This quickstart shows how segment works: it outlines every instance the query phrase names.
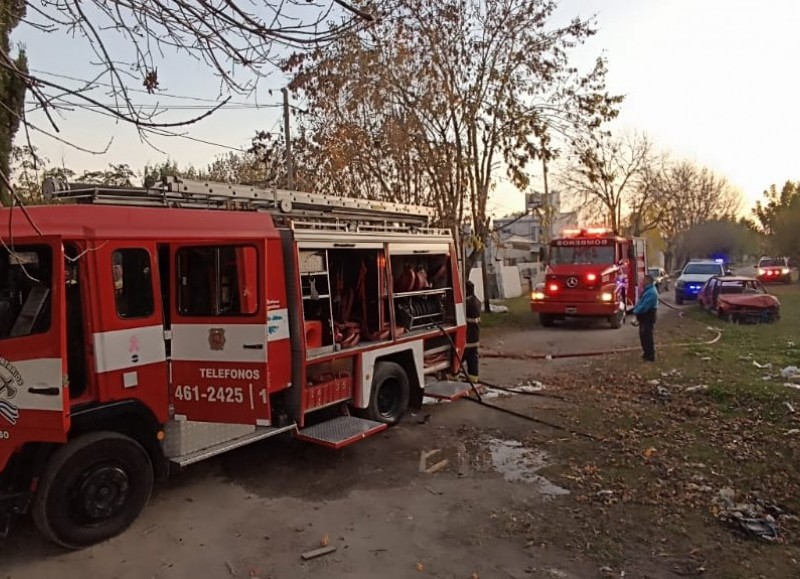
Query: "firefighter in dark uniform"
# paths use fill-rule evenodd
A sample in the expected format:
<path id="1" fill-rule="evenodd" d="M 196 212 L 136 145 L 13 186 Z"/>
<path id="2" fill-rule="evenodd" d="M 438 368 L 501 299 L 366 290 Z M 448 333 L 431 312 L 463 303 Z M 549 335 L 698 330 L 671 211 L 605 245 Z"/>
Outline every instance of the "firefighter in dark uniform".
<path id="1" fill-rule="evenodd" d="M 469 378 L 473 383 L 477 383 L 479 375 L 479 340 L 480 328 L 479 328 L 482 305 L 481 301 L 475 294 L 474 284 L 470 281 L 466 281 L 466 315 L 467 335 L 466 346 L 464 354 L 464 360 Z"/>

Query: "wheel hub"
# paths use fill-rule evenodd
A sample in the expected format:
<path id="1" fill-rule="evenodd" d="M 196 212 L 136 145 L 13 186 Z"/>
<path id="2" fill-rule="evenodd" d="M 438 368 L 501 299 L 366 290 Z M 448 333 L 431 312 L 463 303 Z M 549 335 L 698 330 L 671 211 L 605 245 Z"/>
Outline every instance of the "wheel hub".
<path id="1" fill-rule="evenodd" d="M 377 400 L 378 411 L 382 417 L 390 417 L 396 414 L 399 403 L 399 385 L 393 381 L 387 381 L 382 384 L 378 393 Z"/>
<path id="2" fill-rule="evenodd" d="M 116 466 L 104 465 L 95 468 L 86 474 L 77 489 L 77 507 L 91 522 L 110 518 L 119 512 L 127 499 L 130 487 L 130 483 L 128 475 L 123 469 Z"/>

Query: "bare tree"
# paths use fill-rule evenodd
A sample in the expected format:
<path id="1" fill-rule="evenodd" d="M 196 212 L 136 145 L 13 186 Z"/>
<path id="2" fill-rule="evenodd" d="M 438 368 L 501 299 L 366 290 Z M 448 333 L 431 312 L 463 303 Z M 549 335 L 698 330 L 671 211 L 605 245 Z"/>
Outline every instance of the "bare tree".
<path id="1" fill-rule="evenodd" d="M 700 224 L 736 215 L 741 205 L 741 196 L 726 180 L 705 167 L 700 167 L 688 161 L 671 162 L 663 168 L 655 195 L 661 215 L 659 226 L 666 243 L 665 259 L 669 268 L 674 260 L 688 257 L 682 254 L 682 242 L 685 234 Z"/>
<path id="2" fill-rule="evenodd" d="M 553 154 L 546 136 L 550 134 L 575 135 L 579 126 L 595 127 L 615 115 L 620 99 L 605 91 L 605 63 L 601 60 L 584 76 L 568 64 L 568 50 L 594 33 L 594 23 L 576 19 L 562 27 L 550 25 L 556 2 L 548 0 L 398 0 L 395 14 L 362 34 L 349 34 L 326 51 L 317 51 L 291 59 L 286 68 L 296 75 L 292 86 L 309 98 L 311 136 L 320 148 L 323 182 L 353 193 L 435 205 L 444 225 L 472 224 L 476 251 L 473 255 L 479 260 L 489 232 L 487 200 L 503 174 L 520 189 L 528 187 L 528 165 L 534 159 Z"/>
<path id="3" fill-rule="evenodd" d="M 7 40 L 0 48 L 0 72 L 3 82 L 1 88 L 23 86 L 36 104 L 24 110 L 17 110 L 9 99 L 9 89 L 0 96 L 1 118 L 9 117 L 26 128 L 26 136 L 33 132 L 51 137 L 82 150 L 88 150 L 68 136 L 59 136 L 58 116 L 83 108 L 135 126 L 144 140 L 153 135 L 174 135 L 176 129 L 199 121 L 226 104 L 229 98 L 221 98 L 198 115 L 169 122 L 158 117 L 169 107 L 139 107 L 131 94 L 142 91 L 156 95 L 163 92 L 158 65 L 177 56 L 187 56 L 203 63 L 220 79 L 221 93 L 249 94 L 255 87 L 258 79 L 272 71 L 284 48 L 319 48 L 331 42 L 344 33 L 359 29 L 374 19 L 373 15 L 342 0 L 11 0 L 4 3 L 4 16 L 0 21 L 13 27 L 17 23 L 39 33 L 44 43 L 51 34 L 68 34 L 95 56 L 90 60 L 96 70 L 91 79 L 68 81 L 71 77 L 29 72 L 24 63 L 12 58 Z M 44 123 L 30 122 L 32 111 L 44 113 Z M 4 182 L 9 180 L 7 167 L 0 166 Z"/>
<path id="4" fill-rule="evenodd" d="M 635 214 L 641 216 L 641 210 L 647 206 L 653 194 L 643 180 L 646 170 L 653 161 L 652 144 L 646 135 L 634 133 L 619 137 L 608 134 L 598 133 L 577 140 L 573 146 L 574 161 L 568 164 L 558 177 L 561 186 L 581 203 L 583 213 L 594 218 L 598 218 L 615 231 L 621 231 L 624 213 L 632 207 Z"/>

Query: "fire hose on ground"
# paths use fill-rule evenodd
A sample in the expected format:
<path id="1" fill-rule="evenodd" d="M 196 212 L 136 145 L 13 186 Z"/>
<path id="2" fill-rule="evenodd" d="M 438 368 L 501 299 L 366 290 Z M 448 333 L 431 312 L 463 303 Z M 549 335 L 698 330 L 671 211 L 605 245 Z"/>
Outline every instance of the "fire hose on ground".
<path id="1" fill-rule="evenodd" d="M 604 440 L 593 435 L 537 418 L 489 403 L 485 401 L 476 387 L 476 383 L 471 380 L 464 366 L 463 359 L 458 353 L 452 338 L 443 327 L 437 325 L 438 329 L 445 335 L 450 343 L 451 348 L 458 361 L 459 371 L 470 385 L 475 398 L 466 397 L 466 399 L 491 409 L 577 436 L 600 442 Z M 558 354 L 504 354 L 496 352 L 481 352 L 481 357 L 510 359 L 533 360 L 548 360 L 603 356 L 638 351 L 640 347 L 624 347 L 600 351 L 578 352 Z M 523 391 L 500 386 L 481 380 L 480 384 L 492 389 L 513 394 L 547 397 L 567 401 L 565 397 L 538 392 Z M 707 330 L 715 332 L 715 336 L 711 340 L 665 344 L 660 347 L 685 347 L 716 344 L 722 338 L 722 331 L 708 326 Z M 659 298 L 659 302 L 683 315 L 683 309 L 675 307 Z"/>

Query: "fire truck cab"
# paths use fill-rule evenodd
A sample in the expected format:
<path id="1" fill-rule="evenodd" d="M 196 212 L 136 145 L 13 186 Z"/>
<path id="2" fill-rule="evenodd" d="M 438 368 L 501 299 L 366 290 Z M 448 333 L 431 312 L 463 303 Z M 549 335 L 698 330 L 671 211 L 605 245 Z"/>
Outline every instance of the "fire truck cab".
<path id="1" fill-rule="evenodd" d="M 337 449 L 396 424 L 409 406 L 420 406 L 423 396 L 453 399 L 468 392 L 468 384 L 434 380 L 440 373 L 456 373 L 465 342 L 465 312 L 453 236 L 446 230 L 431 228 L 428 208 L 319 195 L 172 179 L 159 189 L 101 189 L 94 185 L 50 186 L 52 205 L 1 210 L 5 251 L 0 258 L 0 531 L 7 531 L 13 516 L 30 510 L 40 533 L 68 549 L 84 547 L 123 532 L 145 507 L 155 480 L 178 468 L 281 433 Z"/>
<path id="2" fill-rule="evenodd" d="M 634 305 L 643 290 L 644 276 L 647 271 L 645 239 L 622 237 L 605 228 L 566 229 L 560 237 L 551 241 L 546 262 L 545 282 L 532 291 L 530 303 L 533 312 L 538 313 L 542 326 L 551 327 L 556 320 L 562 320 L 568 317 L 591 317 L 607 319 L 612 328 L 621 328 L 626 309 Z"/>

